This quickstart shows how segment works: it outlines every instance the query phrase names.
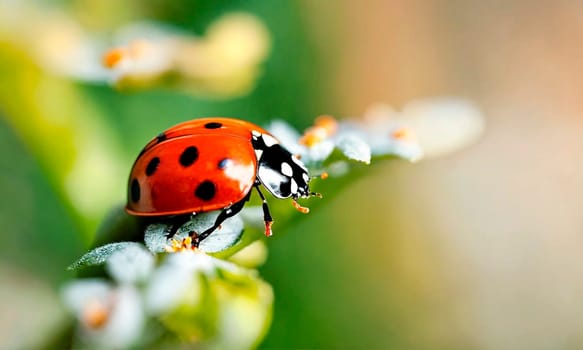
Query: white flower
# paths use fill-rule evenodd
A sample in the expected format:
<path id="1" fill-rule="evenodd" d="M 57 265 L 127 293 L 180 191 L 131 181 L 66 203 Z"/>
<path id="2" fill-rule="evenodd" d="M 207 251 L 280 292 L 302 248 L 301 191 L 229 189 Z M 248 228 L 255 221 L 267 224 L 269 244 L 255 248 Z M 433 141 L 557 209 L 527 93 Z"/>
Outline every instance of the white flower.
<path id="1" fill-rule="evenodd" d="M 232 13 L 224 15 L 210 25 L 205 36 L 200 37 L 157 22 L 135 22 L 119 28 L 111 36 L 89 31 L 67 13 L 59 9 L 28 2 L 0 2 L 0 35 L 5 40 L 27 51 L 40 66 L 50 72 L 77 80 L 109 84 L 122 88 L 146 88 L 159 84 L 197 93 L 225 96 L 241 95 L 252 88 L 260 72 L 260 66 L 268 56 L 271 44 L 269 31 L 257 17 L 244 13 Z"/>
<path id="2" fill-rule="evenodd" d="M 111 82 L 115 85 L 146 83 L 156 79 L 172 70 L 173 66 L 173 57 L 176 53 L 178 43 L 171 38 L 156 40 L 143 38 L 141 39 L 135 39 L 122 46 L 117 47 L 108 51 L 103 58 L 103 62 L 106 67 L 110 68 L 111 76 Z"/>
<path id="3" fill-rule="evenodd" d="M 169 261 L 160 266 L 152 275 L 146 288 L 144 296 L 146 308 L 150 314 L 159 315 L 165 312 L 176 308 L 188 298 L 188 303 L 192 305 L 199 305 L 203 288 L 198 277 L 191 268 Z M 174 260 L 173 257 L 188 253 L 187 252 L 171 253 L 167 260 Z"/>
<path id="4" fill-rule="evenodd" d="M 479 109 L 469 101 L 458 98 L 441 97 L 415 100 L 407 103 L 399 113 L 389 106 L 382 104 L 377 104 L 370 107 L 364 115 L 363 122 L 354 122 L 363 124 L 366 131 L 371 137 L 370 142 L 373 154 L 391 149 L 391 153 L 410 160 L 417 160 L 423 157 L 432 157 L 448 154 L 464 147 L 475 141 L 482 134 L 484 127 L 484 119 Z M 387 139 L 386 135 L 393 135 Z"/>
<path id="5" fill-rule="evenodd" d="M 106 261 L 106 268 L 110 275 L 118 282 L 124 284 L 130 284 L 146 280 L 153 270 L 155 263 L 155 259 L 152 253 L 140 245 L 136 244 L 127 246 L 125 249 L 114 252 Z"/>
<path id="6" fill-rule="evenodd" d="M 120 29 L 114 39 L 118 45 L 104 54 L 104 63 L 112 72 L 112 84 L 121 87 L 147 87 L 157 83 L 164 83 L 163 77 L 172 76 L 176 86 L 198 91 L 223 95 L 239 94 L 245 92 L 252 86 L 258 75 L 259 66 L 265 59 L 269 51 L 270 43 L 269 33 L 262 23 L 252 15 L 240 13 L 224 15 L 210 26 L 205 36 L 198 37 L 158 23 L 146 22 L 132 24 Z"/>
<path id="7" fill-rule="evenodd" d="M 315 123 L 301 135 L 288 124 L 282 121 L 274 121 L 266 128 L 278 138 L 284 147 L 300 157 L 307 166 L 319 168 L 333 153 L 335 148 L 348 159 L 362 162 L 368 164 L 372 157 L 395 156 L 411 161 L 416 161 L 427 155 L 434 156 L 448 153 L 463 147 L 475 140 L 483 131 L 483 119 L 479 110 L 469 101 L 451 98 L 437 98 L 413 101 L 405 106 L 401 113 L 384 104 L 376 104 L 371 106 L 362 117 L 338 121 L 329 116 L 322 116 L 316 119 Z M 348 168 L 345 161 L 336 161 L 326 165 L 326 170 L 336 174 L 344 173 Z"/>
<path id="8" fill-rule="evenodd" d="M 447 98 L 443 97 L 413 101 L 405 105 L 401 116 L 402 120 L 410 125 L 415 131 L 420 145 L 428 157 L 445 155 L 466 147 L 477 140 L 484 131 L 484 118 L 480 110 L 474 104 L 469 101 L 457 98 Z"/>
<path id="9" fill-rule="evenodd" d="M 79 321 L 79 337 L 90 345 L 97 348 L 114 349 L 127 348 L 133 345 L 138 341 L 145 323 L 145 316 L 139 292 L 132 286 L 127 285 L 120 287 L 115 287 L 105 281 L 88 279 L 71 283 L 63 289 L 63 299 L 66 305 Z"/>
<path id="10" fill-rule="evenodd" d="M 323 179 L 330 174 L 337 176 L 343 175 L 350 169 L 346 160 L 359 161 L 369 165 L 371 158 L 371 150 L 369 145 L 365 140 L 365 135 L 355 127 L 344 127 L 342 122 L 338 122 L 330 116 L 322 116 L 317 118 L 313 126 L 309 128 L 301 135 L 290 125 L 281 120 L 274 120 L 266 129 L 280 141 L 281 145 L 299 158 L 311 171 L 319 173 Z M 327 161 L 334 151 L 338 150 L 347 159 L 331 162 Z"/>
<path id="11" fill-rule="evenodd" d="M 203 288 L 199 277 L 201 274 L 209 277 L 216 277 L 219 270 L 227 271 L 236 274 L 248 275 L 254 273 L 250 270 L 247 270 L 227 261 L 215 258 L 198 250 L 186 250 L 169 254 L 168 253 L 167 258 L 159 268 L 154 272 L 145 292 L 145 301 L 146 307 L 152 314 L 158 314 L 172 310 L 181 305 L 187 304 L 193 306 L 199 305 L 201 299 L 201 289 Z"/>

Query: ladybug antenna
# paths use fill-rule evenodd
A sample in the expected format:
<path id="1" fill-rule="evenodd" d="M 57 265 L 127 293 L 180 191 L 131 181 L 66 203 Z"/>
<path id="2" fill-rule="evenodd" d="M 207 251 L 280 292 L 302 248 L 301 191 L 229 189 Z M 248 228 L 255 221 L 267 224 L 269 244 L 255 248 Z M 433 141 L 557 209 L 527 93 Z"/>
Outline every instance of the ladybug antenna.
<path id="1" fill-rule="evenodd" d="M 322 179 L 326 179 L 328 177 L 328 173 L 326 172 L 322 172 L 321 174 L 313 176 L 310 177 L 311 180 L 318 178 Z M 322 195 L 322 194 L 315 192 L 310 192 L 309 194 L 310 196 L 314 196 L 320 198 L 324 197 Z"/>

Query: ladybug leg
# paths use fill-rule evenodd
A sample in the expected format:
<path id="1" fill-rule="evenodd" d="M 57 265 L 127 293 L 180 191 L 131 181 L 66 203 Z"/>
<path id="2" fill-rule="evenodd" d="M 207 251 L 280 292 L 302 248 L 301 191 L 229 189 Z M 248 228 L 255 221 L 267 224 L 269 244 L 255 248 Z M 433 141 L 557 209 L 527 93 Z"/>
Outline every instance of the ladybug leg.
<path id="1" fill-rule="evenodd" d="M 191 219 L 192 215 L 188 214 L 189 215 L 181 215 L 173 217 L 170 221 L 170 225 L 171 225 L 170 231 L 166 234 L 166 238 L 170 238 L 174 236 L 180 228 L 181 227 Z"/>
<path id="2" fill-rule="evenodd" d="M 198 247 L 201 241 L 208 237 L 212 233 L 218 228 L 219 228 L 224 221 L 229 218 L 239 213 L 243 209 L 245 202 L 249 199 L 249 195 L 246 198 L 234 204 L 229 207 L 222 210 L 219 214 L 213 226 L 203 232 L 198 234 L 192 231 L 190 235 L 192 238 L 192 243 L 194 247 Z"/>
<path id="3" fill-rule="evenodd" d="M 265 234 L 268 238 L 269 237 L 273 234 L 272 233 L 271 227 L 273 223 L 273 220 L 269 210 L 268 204 L 264 196 L 260 190 L 259 185 L 260 184 L 255 184 L 255 187 L 262 201 L 262 205 L 264 217 L 265 227 Z"/>

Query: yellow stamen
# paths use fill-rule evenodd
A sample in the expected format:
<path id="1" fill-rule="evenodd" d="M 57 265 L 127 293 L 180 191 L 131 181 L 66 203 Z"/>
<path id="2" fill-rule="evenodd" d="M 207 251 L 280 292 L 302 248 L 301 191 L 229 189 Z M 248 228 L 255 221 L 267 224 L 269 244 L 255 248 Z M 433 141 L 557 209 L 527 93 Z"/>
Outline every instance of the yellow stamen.
<path id="1" fill-rule="evenodd" d="M 124 48 L 114 48 L 110 50 L 109 50 L 103 55 L 102 60 L 102 64 L 107 68 L 113 68 L 119 64 L 127 55 L 127 50 Z"/>
<path id="2" fill-rule="evenodd" d="M 392 137 L 399 140 L 409 140 L 414 138 L 414 134 L 413 131 L 405 127 L 402 127 L 392 132 Z"/>
<path id="3" fill-rule="evenodd" d="M 175 239 L 171 239 L 171 244 L 170 246 L 166 246 L 165 249 L 167 252 L 171 252 L 192 251 L 196 251 L 197 249 L 192 243 L 192 238 L 189 236 L 179 241 Z"/>
<path id="4" fill-rule="evenodd" d="M 311 147 L 320 142 L 330 137 L 335 134 L 338 128 L 338 123 L 332 116 L 324 115 L 319 117 L 315 119 L 314 125 L 306 130 L 301 138 L 300 137 L 299 143 L 309 147 Z"/>
<path id="5" fill-rule="evenodd" d="M 105 325 L 109 318 L 110 312 L 109 308 L 103 303 L 96 300 L 90 300 L 86 305 L 83 311 L 82 318 L 83 322 L 89 328 L 94 329 L 98 329 Z"/>
<path id="6" fill-rule="evenodd" d="M 335 119 L 334 117 L 327 115 L 324 115 L 317 117 L 314 124 L 318 127 L 324 129 L 329 136 L 335 134 L 338 128 L 338 123 Z"/>

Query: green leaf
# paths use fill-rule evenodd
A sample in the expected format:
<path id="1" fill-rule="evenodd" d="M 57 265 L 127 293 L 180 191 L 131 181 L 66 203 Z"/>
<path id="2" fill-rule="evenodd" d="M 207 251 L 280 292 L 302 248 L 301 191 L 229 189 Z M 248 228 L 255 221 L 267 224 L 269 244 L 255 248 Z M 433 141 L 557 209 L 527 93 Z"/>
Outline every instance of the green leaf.
<path id="1" fill-rule="evenodd" d="M 77 270 L 84 267 L 91 266 L 99 265 L 104 263 L 115 253 L 121 251 L 130 247 L 141 247 L 140 243 L 132 242 L 119 242 L 105 245 L 92 250 L 84 255 L 68 267 L 67 270 Z"/>

